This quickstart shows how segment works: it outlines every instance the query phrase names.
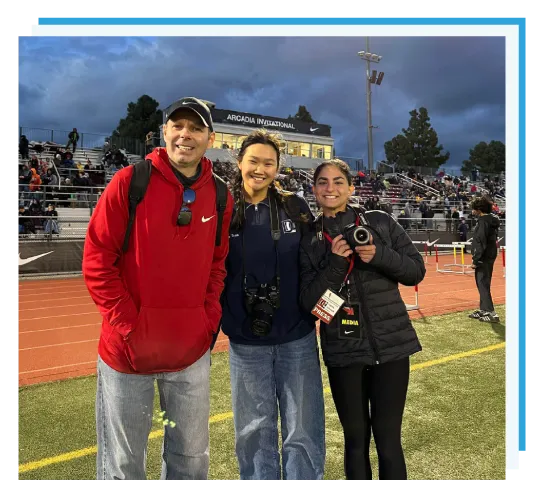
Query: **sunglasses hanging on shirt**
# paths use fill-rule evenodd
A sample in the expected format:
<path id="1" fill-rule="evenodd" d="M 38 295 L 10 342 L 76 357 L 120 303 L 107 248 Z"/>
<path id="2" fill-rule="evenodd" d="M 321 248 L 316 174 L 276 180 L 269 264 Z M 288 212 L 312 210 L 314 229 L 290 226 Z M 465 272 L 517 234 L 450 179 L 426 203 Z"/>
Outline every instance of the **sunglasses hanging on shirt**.
<path id="1" fill-rule="evenodd" d="M 195 202 L 196 198 L 196 192 L 190 188 L 186 188 L 183 193 L 182 198 L 182 205 L 177 218 L 177 225 L 182 226 L 186 226 L 191 222 L 192 216 L 192 212 L 189 206 Z"/>

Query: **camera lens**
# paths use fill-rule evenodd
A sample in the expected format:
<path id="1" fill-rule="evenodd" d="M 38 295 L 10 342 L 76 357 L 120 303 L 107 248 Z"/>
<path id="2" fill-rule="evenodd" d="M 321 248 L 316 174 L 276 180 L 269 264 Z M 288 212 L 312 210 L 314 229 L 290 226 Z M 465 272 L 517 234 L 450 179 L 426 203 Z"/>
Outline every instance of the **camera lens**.
<path id="1" fill-rule="evenodd" d="M 354 230 L 353 235 L 353 237 L 355 241 L 358 245 L 366 245 L 369 243 L 370 239 L 370 234 L 368 230 L 363 227 L 358 227 Z"/>
<path id="2" fill-rule="evenodd" d="M 258 336 L 265 336 L 269 334 L 271 330 L 274 310 L 270 304 L 266 302 L 259 302 L 253 307 L 253 311 L 251 317 L 251 329 L 254 334 Z"/>
<path id="3" fill-rule="evenodd" d="M 355 247 L 369 244 L 370 240 L 370 232 L 365 228 L 361 226 L 356 226 L 355 224 L 351 224 L 344 228 L 343 235 L 346 240 L 352 249 L 356 248 Z"/>
<path id="4" fill-rule="evenodd" d="M 252 333 L 257 336 L 266 336 L 270 333 L 271 325 L 267 322 L 256 319 L 252 322 L 251 330 L 252 328 Z"/>

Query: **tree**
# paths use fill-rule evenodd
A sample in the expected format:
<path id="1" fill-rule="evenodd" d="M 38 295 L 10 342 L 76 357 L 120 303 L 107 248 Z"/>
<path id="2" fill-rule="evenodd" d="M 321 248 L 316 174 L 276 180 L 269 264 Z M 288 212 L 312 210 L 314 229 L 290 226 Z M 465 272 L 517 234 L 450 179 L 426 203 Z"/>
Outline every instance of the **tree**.
<path id="1" fill-rule="evenodd" d="M 289 115 L 287 119 L 293 119 L 309 123 L 318 123 L 312 117 L 310 113 L 306 108 L 305 106 L 301 105 L 298 109 L 297 113 L 293 116 Z"/>
<path id="2" fill-rule="evenodd" d="M 400 134 L 384 144 L 385 153 L 387 161 L 403 167 L 423 167 L 437 169 L 449 160 L 450 155 L 449 151 L 442 154 L 443 146 L 438 144 L 438 137 L 436 132 L 430 123 L 430 118 L 426 108 L 422 107 L 418 110 L 415 109 L 410 112 L 410 119 L 408 128 L 402 129 L 403 134 Z"/>
<path id="3" fill-rule="evenodd" d="M 463 161 L 462 171 L 469 172 L 476 168 L 482 173 L 499 173 L 505 171 L 505 146 L 503 142 L 493 140 L 488 143 L 482 141 L 469 151 L 469 159 Z"/>
<path id="4" fill-rule="evenodd" d="M 159 103 L 148 95 L 143 95 L 137 99 L 137 103 L 130 102 L 127 107 L 127 116 L 119 121 L 119 124 L 112 136 L 137 138 L 143 140 L 148 132 L 159 133 L 159 128 L 162 123 L 162 112 L 158 109 Z"/>

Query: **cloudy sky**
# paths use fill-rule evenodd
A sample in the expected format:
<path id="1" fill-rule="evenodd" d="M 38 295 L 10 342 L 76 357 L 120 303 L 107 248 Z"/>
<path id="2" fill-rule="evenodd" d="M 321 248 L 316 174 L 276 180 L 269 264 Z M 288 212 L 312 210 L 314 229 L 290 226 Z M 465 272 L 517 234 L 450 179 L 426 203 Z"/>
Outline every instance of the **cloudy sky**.
<path id="1" fill-rule="evenodd" d="M 162 109 L 181 96 L 196 96 L 216 103 L 217 108 L 281 117 L 296 113 L 299 105 L 305 105 L 317 122 L 331 126 L 337 155 L 367 158 L 365 75 L 366 65 L 356 54 L 366 48 L 366 39 L 362 37 L 269 37 L 265 38 L 93 37 L 20 37 L 19 86 L 20 126 L 66 130 L 77 127 L 80 132 L 109 134 L 126 114 L 127 104 L 145 93 L 157 100 Z M 471 148 L 479 141 L 505 140 L 505 43 L 503 37 L 372 37 L 370 49 L 384 58 L 372 67 L 385 73 L 381 86 L 373 86 L 372 103 L 373 124 L 380 127 L 374 130 L 374 159 L 384 159 L 383 145 L 408 125 L 409 111 L 422 106 L 427 108 L 440 143 L 452 154 L 447 166 L 460 166 Z"/>

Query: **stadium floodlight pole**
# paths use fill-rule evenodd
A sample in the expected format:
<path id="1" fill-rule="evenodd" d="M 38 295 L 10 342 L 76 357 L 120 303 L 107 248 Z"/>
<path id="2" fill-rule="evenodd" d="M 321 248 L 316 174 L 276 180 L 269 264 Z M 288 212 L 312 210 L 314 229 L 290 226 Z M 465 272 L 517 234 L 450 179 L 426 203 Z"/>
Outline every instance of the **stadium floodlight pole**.
<path id="1" fill-rule="evenodd" d="M 369 170 L 372 170 L 373 166 L 373 148 L 372 127 L 373 129 L 371 110 L 371 76 L 370 63 L 372 62 L 379 63 L 382 57 L 376 54 L 370 52 L 370 46 L 369 37 L 366 37 L 366 51 L 361 51 L 357 53 L 362 59 L 366 60 L 367 69 L 366 70 L 367 113 L 368 133 L 368 156 Z M 379 85 L 381 82 L 381 78 L 383 78 L 383 72 L 380 78 Z"/>

